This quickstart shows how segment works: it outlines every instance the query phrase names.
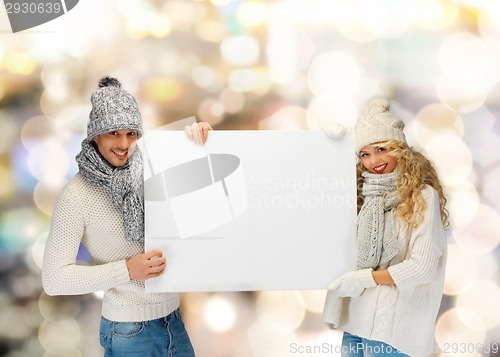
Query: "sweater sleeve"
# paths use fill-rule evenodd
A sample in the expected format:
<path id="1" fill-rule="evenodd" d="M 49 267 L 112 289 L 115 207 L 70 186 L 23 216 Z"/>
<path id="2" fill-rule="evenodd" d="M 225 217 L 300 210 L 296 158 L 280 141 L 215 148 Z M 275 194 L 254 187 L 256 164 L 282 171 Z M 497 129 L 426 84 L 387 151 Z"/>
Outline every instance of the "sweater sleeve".
<path id="1" fill-rule="evenodd" d="M 398 289 L 401 291 L 414 287 L 418 285 L 431 282 L 433 279 L 439 263 L 439 259 L 443 256 L 445 243 L 444 230 L 440 216 L 439 197 L 436 190 L 429 188 L 423 192 L 426 205 L 423 222 L 411 232 L 409 248 L 410 253 L 405 261 L 389 267 L 388 269 Z"/>
<path id="2" fill-rule="evenodd" d="M 100 265 L 88 266 L 76 264 L 76 259 L 85 228 L 83 216 L 78 206 L 78 199 L 69 186 L 65 187 L 54 209 L 51 227 L 45 249 L 42 271 L 42 282 L 44 289 L 48 295 L 79 295 L 109 289 L 126 282 L 130 280 L 125 259 Z"/>

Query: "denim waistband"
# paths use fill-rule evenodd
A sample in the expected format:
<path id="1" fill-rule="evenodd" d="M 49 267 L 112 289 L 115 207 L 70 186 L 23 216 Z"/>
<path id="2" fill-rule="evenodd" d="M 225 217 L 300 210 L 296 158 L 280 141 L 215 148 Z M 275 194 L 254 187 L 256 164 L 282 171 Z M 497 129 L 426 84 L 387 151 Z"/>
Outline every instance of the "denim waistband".
<path id="1" fill-rule="evenodd" d="M 180 312 L 179 308 L 177 308 L 168 315 L 157 319 L 146 321 L 128 321 L 131 322 L 142 322 L 147 323 L 156 321 L 160 321 L 167 322 L 171 320 L 172 319 L 176 319 L 180 320 L 181 318 Z M 113 321 L 109 320 L 102 316 L 101 315 L 101 319 L 107 322 L 113 323 L 118 321 Z"/>

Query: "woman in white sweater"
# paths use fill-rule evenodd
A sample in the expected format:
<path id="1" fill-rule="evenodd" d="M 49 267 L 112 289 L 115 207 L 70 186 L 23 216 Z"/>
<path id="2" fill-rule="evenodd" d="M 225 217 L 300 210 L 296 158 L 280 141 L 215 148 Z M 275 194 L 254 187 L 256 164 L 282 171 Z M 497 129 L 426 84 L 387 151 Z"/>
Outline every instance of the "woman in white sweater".
<path id="1" fill-rule="evenodd" d="M 359 156 L 357 167 L 358 187 L 357 270 L 345 274 L 330 284 L 325 304 L 323 319 L 330 327 L 343 329 L 342 356 L 383 356 L 387 354 L 398 356 L 428 356 L 433 350 L 435 322 L 442 298 L 447 248 L 444 229 L 448 224 L 448 216 L 445 208 L 446 200 L 434 168 L 423 155 L 408 147 L 403 131 L 404 125 L 400 118 L 389 111 L 389 101 L 375 98 L 361 114 L 356 129 L 356 152 Z"/>
<path id="2" fill-rule="evenodd" d="M 45 250 L 42 274 L 43 286 L 48 295 L 75 295 L 104 291 L 100 329 L 100 341 L 106 357 L 135 356 L 163 356 L 194 357 L 194 351 L 179 312 L 179 299 L 176 293 L 146 293 L 144 281 L 158 276 L 164 272 L 166 260 L 161 251 L 144 252 L 143 170 L 142 157 L 136 145 L 138 139 L 142 134 L 142 119 L 135 99 L 122 88 L 118 80 L 107 77 L 100 81 L 99 88 L 91 96 L 92 108 L 87 129 L 87 137 L 82 142 L 82 149 L 76 158 L 80 170 L 65 187 L 54 209 L 51 228 Z M 185 129 L 189 137 L 199 144 L 205 141 L 210 127 L 208 123 L 195 124 Z M 76 260 L 82 242 L 94 259 L 94 265 L 89 266 L 78 264 Z"/>

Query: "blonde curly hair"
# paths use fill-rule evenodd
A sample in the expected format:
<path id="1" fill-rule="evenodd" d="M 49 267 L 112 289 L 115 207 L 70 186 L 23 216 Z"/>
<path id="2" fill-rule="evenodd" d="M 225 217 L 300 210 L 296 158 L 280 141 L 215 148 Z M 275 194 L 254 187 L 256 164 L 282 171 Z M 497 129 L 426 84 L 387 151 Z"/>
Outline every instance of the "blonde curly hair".
<path id="1" fill-rule="evenodd" d="M 395 157 L 400 168 L 400 173 L 397 179 L 397 192 L 401 199 L 401 201 L 396 210 L 396 214 L 408 224 L 408 228 L 418 226 L 422 223 L 424 218 L 423 213 L 426 207 L 426 203 L 422 195 L 422 191 L 426 185 L 430 185 L 438 192 L 440 204 L 440 210 L 441 220 L 445 228 L 449 227 L 448 212 L 445 208 L 447 201 L 435 170 L 431 163 L 425 156 L 411 148 L 405 143 L 394 140 L 381 143 L 377 143 L 377 146 L 387 149 L 388 155 Z M 364 199 L 361 191 L 364 180 L 360 173 L 366 170 L 360 159 L 356 166 L 357 178 L 357 197 L 358 213 L 363 203 Z"/>

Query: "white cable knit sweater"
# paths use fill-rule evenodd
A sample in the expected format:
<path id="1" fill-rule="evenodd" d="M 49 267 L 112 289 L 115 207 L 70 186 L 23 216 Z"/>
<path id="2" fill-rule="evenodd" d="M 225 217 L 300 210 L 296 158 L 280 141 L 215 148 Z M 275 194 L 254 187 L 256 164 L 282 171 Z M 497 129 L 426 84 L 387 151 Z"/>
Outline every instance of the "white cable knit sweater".
<path id="1" fill-rule="evenodd" d="M 396 285 L 379 285 L 375 288 L 367 289 L 358 298 L 339 298 L 328 291 L 323 317 L 324 321 L 332 327 L 339 328 L 361 337 L 384 342 L 411 356 L 427 356 L 431 353 L 434 343 L 435 322 L 442 298 L 445 270 L 447 246 L 443 227 L 440 216 L 439 197 L 437 191 L 428 185 L 422 192 L 426 205 L 423 222 L 416 228 L 405 233 L 406 224 L 398 220 L 398 240 L 401 252 L 385 266 L 380 266 L 375 270 L 388 269 Z"/>
<path id="2" fill-rule="evenodd" d="M 42 274 L 43 286 L 48 295 L 78 295 L 103 290 L 102 316 L 113 321 L 144 321 L 156 319 L 168 315 L 179 306 L 178 294 L 166 293 L 146 293 L 143 281 L 130 280 L 125 260 L 144 251 L 144 243 L 126 241 L 124 237 L 123 225 L 120 211 L 112 202 L 108 193 L 85 180 L 81 175 L 77 174 L 65 187 L 54 209 L 51 228 L 45 250 Z M 81 241 L 94 259 L 95 265 L 89 266 L 76 264 L 76 258 Z"/>

